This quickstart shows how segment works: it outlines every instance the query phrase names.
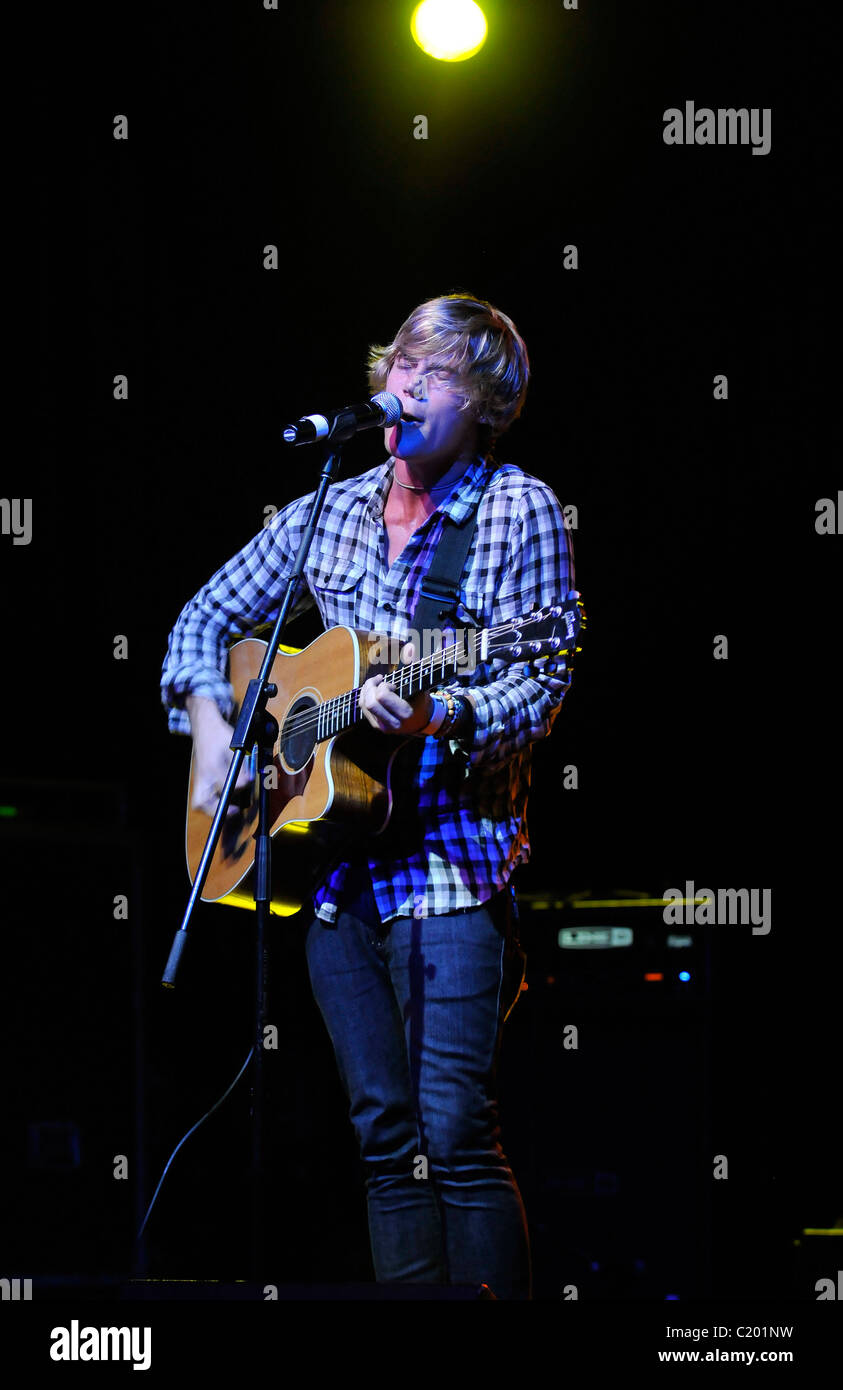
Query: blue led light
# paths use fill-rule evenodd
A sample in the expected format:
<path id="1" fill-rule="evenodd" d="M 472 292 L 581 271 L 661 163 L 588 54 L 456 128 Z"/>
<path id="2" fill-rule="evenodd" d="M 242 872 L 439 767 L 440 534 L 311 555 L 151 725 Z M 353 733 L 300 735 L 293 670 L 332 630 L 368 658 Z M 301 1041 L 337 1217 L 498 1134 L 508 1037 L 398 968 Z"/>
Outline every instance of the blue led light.
<path id="1" fill-rule="evenodd" d="M 691 977 L 689 972 L 685 970 L 679 972 L 679 979 L 684 982 L 689 981 Z"/>

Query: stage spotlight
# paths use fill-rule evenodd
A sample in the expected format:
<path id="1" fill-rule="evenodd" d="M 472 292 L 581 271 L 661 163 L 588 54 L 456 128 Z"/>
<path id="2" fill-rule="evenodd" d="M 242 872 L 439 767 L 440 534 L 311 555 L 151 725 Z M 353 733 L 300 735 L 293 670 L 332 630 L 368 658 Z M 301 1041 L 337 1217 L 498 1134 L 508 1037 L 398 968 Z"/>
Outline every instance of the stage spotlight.
<path id="1" fill-rule="evenodd" d="M 416 7 L 411 20 L 411 32 L 415 41 L 423 51 L 433 58 L 450 62 L 462 61 L 471 57 L 479 51 L 486 39 L 487 27 L 485 16 L 479 6 L 471 0 L 424 0 Z"/>

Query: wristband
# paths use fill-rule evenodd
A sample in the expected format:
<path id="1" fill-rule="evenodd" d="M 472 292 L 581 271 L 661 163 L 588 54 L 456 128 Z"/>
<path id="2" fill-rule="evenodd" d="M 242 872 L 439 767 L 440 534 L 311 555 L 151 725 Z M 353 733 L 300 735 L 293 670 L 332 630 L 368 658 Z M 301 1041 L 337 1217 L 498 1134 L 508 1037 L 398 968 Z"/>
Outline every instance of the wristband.
<path id="1" fill-rule="evenodd" d="M 421 737 L 435 734 L 446 719 L 449 712 L 436 695 L 432 695 L 431 699 L 433 707 L 433 713 L 429 722 L 426 726 L 416 732 L 416 736 Z"/>

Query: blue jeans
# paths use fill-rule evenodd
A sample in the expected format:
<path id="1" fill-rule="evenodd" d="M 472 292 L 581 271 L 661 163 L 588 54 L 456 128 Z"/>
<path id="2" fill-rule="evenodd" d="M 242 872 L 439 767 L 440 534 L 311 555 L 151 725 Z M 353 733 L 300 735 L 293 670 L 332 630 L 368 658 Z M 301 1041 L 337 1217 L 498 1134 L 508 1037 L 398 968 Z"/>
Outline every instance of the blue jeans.
<path id="1" fill-rule="evenodd" d="M 520 992 L 525 958 L 515 935 L 513 898 L 507 890 L 479 908 L 439 917 L 400 919 L 381 925 L 367 867 L 351 869 L 335 925 L 314 917 L 307 930 L 306 953 L 314 995 L 331 1037 L 365 1171 L 371 1248 L 377 1282 L 488 1285 L 498 1298 L 529 1298 L 531 1278 L 528 1233 L 521 1195 L 499 1142 L 496 1071 L 503 1022 Z"/>

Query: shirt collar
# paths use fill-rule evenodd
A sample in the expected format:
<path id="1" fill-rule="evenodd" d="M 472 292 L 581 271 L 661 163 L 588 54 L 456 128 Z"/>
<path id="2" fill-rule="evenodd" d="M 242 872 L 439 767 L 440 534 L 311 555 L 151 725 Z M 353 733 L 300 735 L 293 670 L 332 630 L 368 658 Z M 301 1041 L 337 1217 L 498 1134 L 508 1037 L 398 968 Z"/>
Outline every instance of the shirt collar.
<path id="1" fill-rule="evenodd" d="M 466 518 L 479 500 L 493 466 L 486 458 L 477 454 L 437 509 L 459 524 Z M 367 505 L 368 510 L 373 519 L 378 520 L 382 518 L 395 464 L 395 456 L 390 456 L 383 465 L 374 470 L 371 493 Z"/>

